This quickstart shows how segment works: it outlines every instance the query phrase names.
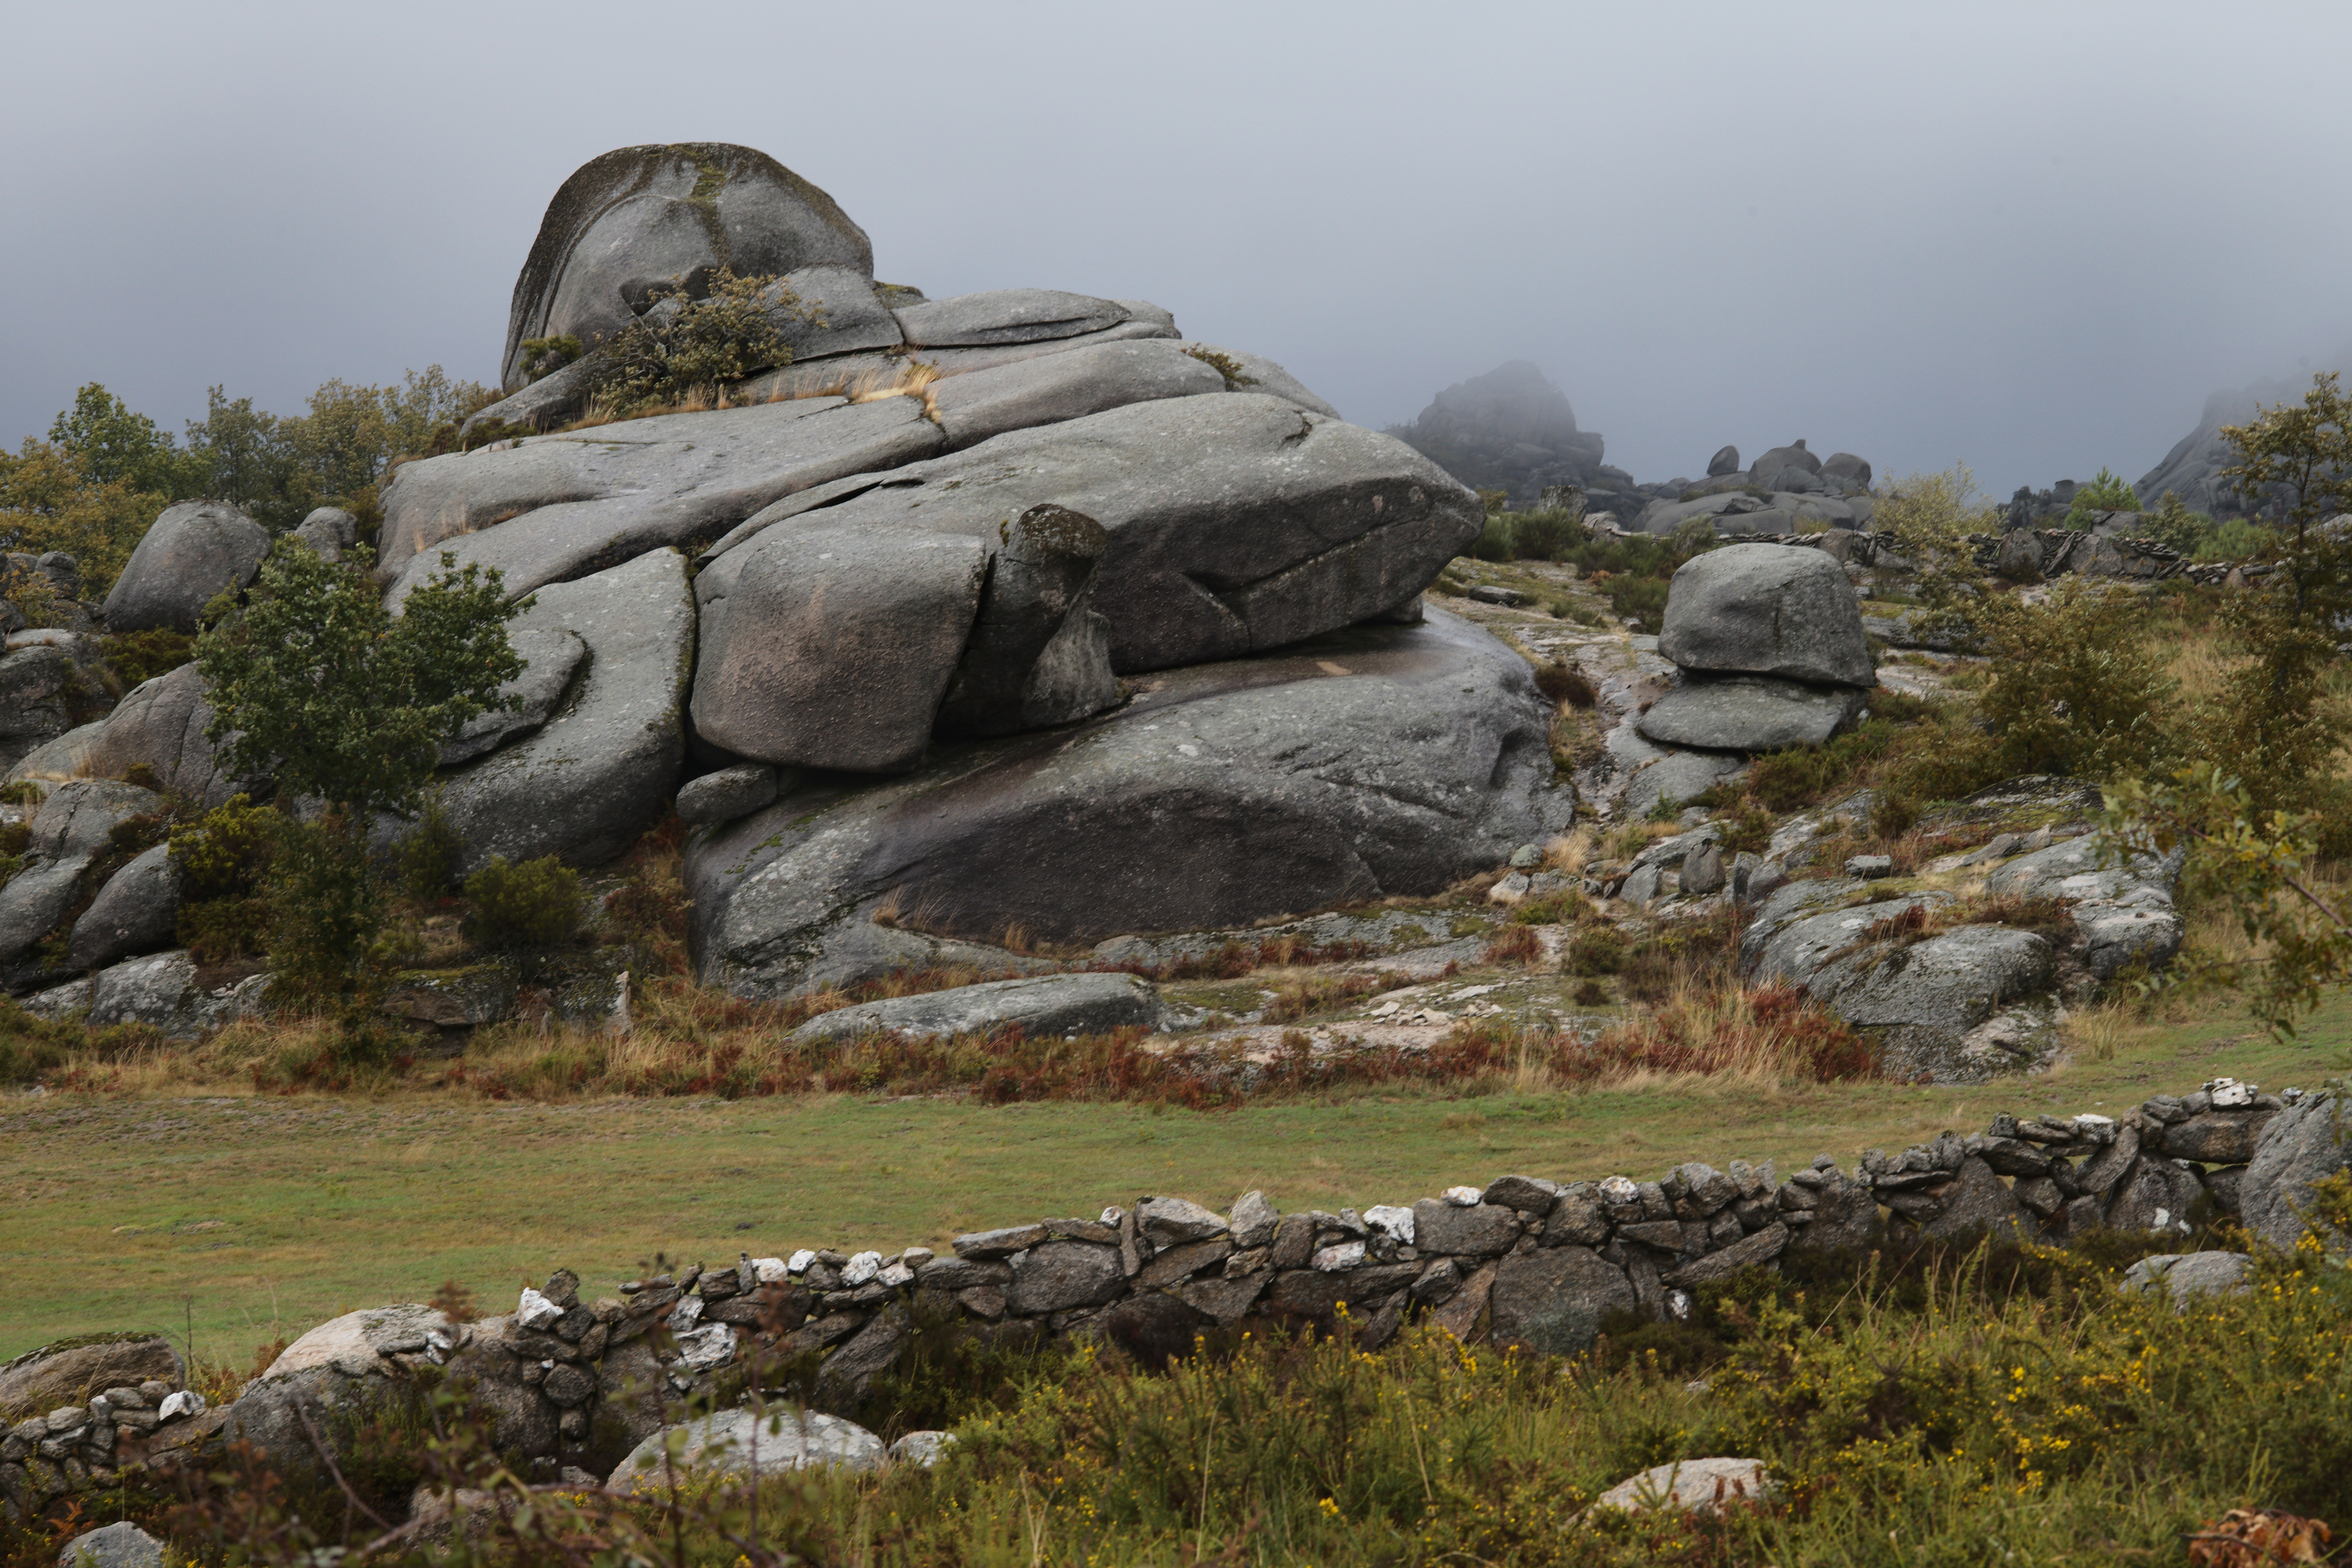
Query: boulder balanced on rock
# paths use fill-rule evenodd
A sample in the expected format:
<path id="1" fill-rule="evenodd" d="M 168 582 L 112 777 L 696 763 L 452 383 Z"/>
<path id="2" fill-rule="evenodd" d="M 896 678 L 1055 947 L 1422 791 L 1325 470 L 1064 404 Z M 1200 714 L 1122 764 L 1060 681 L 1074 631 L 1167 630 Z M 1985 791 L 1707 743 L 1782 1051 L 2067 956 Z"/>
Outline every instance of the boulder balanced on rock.
<path id="1" fill-rule="evenodd" d="M 1671 582 L 1658 650 L 1682 668 L 1681 684 L 1654 703 L 1637 724 L 1642 735 L 1660 743 L 1712 750 L 1752 752 L 1823 743 L 1858 719 L 1877 677 L 1853 591 L 1840 565 L 1822 551 L 1766 543 L 1730 544 L 1692 558 Z"/>

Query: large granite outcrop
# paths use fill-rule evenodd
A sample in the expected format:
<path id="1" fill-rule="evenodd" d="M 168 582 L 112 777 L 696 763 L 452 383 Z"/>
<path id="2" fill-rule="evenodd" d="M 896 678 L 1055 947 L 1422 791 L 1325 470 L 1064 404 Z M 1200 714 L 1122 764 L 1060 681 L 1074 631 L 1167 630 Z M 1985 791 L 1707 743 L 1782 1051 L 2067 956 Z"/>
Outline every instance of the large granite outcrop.
<path id="1" fill-rule="evenodd" d="M 204 608 L 221 592 L 251 584 L 270 544 L 268 531 L 235 506 L 222 501 L 183 501 L 166 509 L 142 538 L 108 595 L 103 611 L 109 629 L 117 635 L 159 628 L 194 634 Z"/>
<path id="2" fill-rule="evenodd" d="M 1275 655 L 1172 670 L 1141 682 L 1126 707 L 1065 730 L 948 752 L 905 780 L 873 787 L 831 780 L 784 796 L 765 810 L 691 837 L 688 851 L 695 955 L 703 978 L 750 996 L 774 996 L 939 959 L 941 942 L 995 942 L 1013 924 L 1049 941 L 1093 941 L 1125 932 L 1210 928 L 1388 894 L 1429 892 L 1568 824 L 1573 792 L 1553 782 L 1544 704 L 1521 658 L 1467 624 L 1433 612 L 1423 626 L 1354 627 Z"/>

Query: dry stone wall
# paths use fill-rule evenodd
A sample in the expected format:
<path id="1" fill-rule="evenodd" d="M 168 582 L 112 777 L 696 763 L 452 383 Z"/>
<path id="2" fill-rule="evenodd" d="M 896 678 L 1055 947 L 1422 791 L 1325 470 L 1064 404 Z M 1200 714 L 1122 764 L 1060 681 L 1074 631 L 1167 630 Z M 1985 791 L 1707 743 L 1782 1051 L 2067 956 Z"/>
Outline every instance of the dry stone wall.
<path id="1" fill-rule="evenodd" d="M 1810 1252 L 1834 1257 L 1998 1232 L 2059 1245 L 2100 1228 L 2183 1236 L 2214 1216 L 2291 1215 L 2346 1157 L 2340 1092 L 2265 1094 L 2224 1078 L 2185 1096 L 2154 1096 L 2126 1116 L 1997 1116 L 1980 1134 L 1947 1133 L 1895 1155 L 1870 1150 L 1849 1170 L 1824 1156 L 1782 1179 L 1770 1164 L 1682 1163 L 1656 1176 L 1565 1183 L 1515 1173 L 1403 1205 L 1285 1213 L 1254 1191 L 1222 1214 L 1179 1196 L 1147 1195 L 1131 1205 L 958 1236 L 948 1252 L 803 1249 L 625 1281 L 612 1296 L 583 1300 L 579 1277 L 562 1269 L 503 1317 L 460 1324 L 423 1305 L 373 1309 L 331 1321 L 299 1340 L 234 1403 L 208 1411 L 173 1377 L 79 1396 L 51 1410 L 16 1408 L 0 1447 L 0 1505 L 19 1519 L 129 1466 L 167 1466 L 235 1437 L 255 1442 L 293 1466 L 314 1464 L 298 1414 L 388 1396 L 421 1368 L 467 1375 L 493 1420 L 496 1442 L 543 1466 L 604 1473 L 660 1426 L 668 1396 L 712 1394 L 753 1352 L 815 1366 L 816 1405 L 852 1410 L 922 1324 L 955 1324 L 971 1340 L 1012 1351 L 1074 1338 L 1111 1342 L 1147 1360 L 1190 1350 L 1196 1333 L 1255 1321 L 1333 1329 L 1343 1317 L 1366 1348 L 1381 1348 L 1411 1321 L 1426 1319 L 1467 1342 L 1565 1354 L 1587 1349 L 1612 1313 L 1677 1319 L 1700 1287 Z M 26 1389 L 55 1355 L 43 1351 L 0 1370 L 0 1395 Z"/>

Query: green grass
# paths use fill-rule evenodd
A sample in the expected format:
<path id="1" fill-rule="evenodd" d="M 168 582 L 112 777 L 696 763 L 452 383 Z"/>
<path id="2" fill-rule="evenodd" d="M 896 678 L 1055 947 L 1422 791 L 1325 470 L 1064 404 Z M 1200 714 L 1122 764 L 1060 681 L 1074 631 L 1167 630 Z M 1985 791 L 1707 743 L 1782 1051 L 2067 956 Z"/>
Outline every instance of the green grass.
<path id="1" fill-rule="evenodd" d="M 714 1260 L 803 1247 L 940 1245 L 959 1230 L 1097 1210 L 1150 1193 L 1182 1194 L 1222 1208 L 1254 1186 L 1287 1209 L 1405 1201 L 1514 1171 L 1563 1179 L 1654 1173 L 1684 1159 L 1806 1162 L 1981 1128 L 1995 1110 L 2117 1110 L 2225 1073 L 2277 1088 L 2340 1071 L 2352 1005 L 2338 999 L 2310 1022 L 2300 1044 L 2273 1043 L 2235 1013 L 2126 1034 L 2111 1060 L 2080 1060 L 2046 1077 L 1965 1089 L 1681 1083 L 1576 1094 L 1360 1095 L 1202 1113 L 1105 1104 L 976 1105 L 947 1100 L 593 1100 L 499 1105 L 451 1095 L 218 1097 L 62 1095 L 0 1100 L 0 1265 L 9 1282 L 0 1359 L 72 1332 L 193 1327 L 198 1351 L 226 1361 L 360 1306 L 424 1299 L 453 1279 L 502 1311 L 520 1284 L 570 1265 L 600 1294 L 656 1255 Z"/>

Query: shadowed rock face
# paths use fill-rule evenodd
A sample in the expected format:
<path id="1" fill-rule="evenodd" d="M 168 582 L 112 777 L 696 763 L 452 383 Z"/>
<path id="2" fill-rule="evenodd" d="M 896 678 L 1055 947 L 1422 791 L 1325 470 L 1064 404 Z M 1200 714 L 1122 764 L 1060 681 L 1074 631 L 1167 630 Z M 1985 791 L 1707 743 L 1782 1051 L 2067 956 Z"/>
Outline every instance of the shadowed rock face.
<path id="1" fill-rule="evenodd" d="M 747 995 L 774 995 L 927 959 L 926 937 L 872 925 L 866 917 L 890 900 L 903 928 L 992 942 L 1015 922 L 1048 940 L 1095 941 L 1122 932 L 1213 928 L 1340 901 L 1429 891 L 1566 824 L 1573 793 L 1553 784 L 1543 704 L 1523 659 L 1465 623 L 1434 612 L 1421 627 L 1354 627 L 1276 656 L 1176 670 L 1145 682 L 1125 709 L 1064 730 L 947 753 L 905 780 L 863 789 L 845 782 L 786 796 L 766 810 L 695 836 L 688 847 L 696 952 L 702 975 Z"/>
<path id="2" fill-rule="evenodd" d="M 571 175 L 551 200 L 516 285 L 501 365 L 507 385 L 519 385 L 523 377 L 520 344 L 530 339 L 572 333 L 592 347 L 635 319 L 654 286 L 682 279 L 697 294 L 698 278 L 724 265 L 740 276 L 780 275 L 813 266 L 845 267 L 870 280 L 874 264 L 869 239 L 827 194 L 758 151 L 728 143 L 685 143 L 622 148 L 595 158 Z"/>

